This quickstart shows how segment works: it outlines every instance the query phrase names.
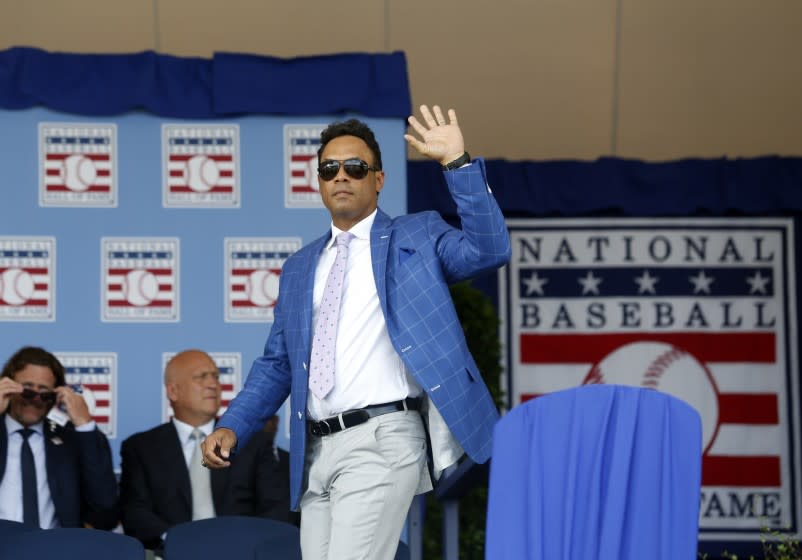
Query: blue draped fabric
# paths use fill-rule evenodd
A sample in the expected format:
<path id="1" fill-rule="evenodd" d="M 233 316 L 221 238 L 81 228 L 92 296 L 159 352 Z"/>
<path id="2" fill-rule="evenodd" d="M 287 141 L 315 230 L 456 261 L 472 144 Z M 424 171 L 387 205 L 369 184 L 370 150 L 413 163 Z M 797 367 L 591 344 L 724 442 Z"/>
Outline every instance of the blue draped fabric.
<path id="1" fill-rule="evenodd" d="M 690 405 L 668 394 L 647 389 L 609 385 L 590 385 L 552 393 L 515 407 L 499 421 L 495 430 L 488 504 L 486 558 L 496 560 L 634 560 L 644 558 L 659 560 L 693 560 L 696 554 L 701 476 L 701 417 Z"/>
<path id="2" fill-rule="evenodd" d="M 326 115 L 354 112 L 370 117 L 406 118 L 412 110 L 404 54 L 400 52 L 384 54 L 345 54 L 284 59 L 264 56 L 218 53 L 211 59 L 177 57 L 149 52 L 130 54 L 88 54 L 50 53 L 39 49 L 17 47 L 0 52 L 0 108 L 16 110 L 39 106 L 70 113 L 95 116 L 115 115 L 136 110 L 144 110 L 162 117 L 202 119 L 244 114 Z"/>
<path id="3" fill-rule="evenodd" d="M 530 162 L 513 162 L 502 160 L 486 160 L 486 168 L 490 185 L 506 217 L 561 217 L 599 215 L 652 216 L 788 215 L 802 210 L 802 157 L 771 157 L 746 159 L 691 159 L 660 163 L 654 163 L 616 158 L 604 158 L 591 162 L 566 161 Z M 448 216 L 456 216 L 456 209 L 445 187 L 440 166 L 435 162 L 411 160 L 408 164 L 408 211 L 413 212 L 434 209 Z"/>

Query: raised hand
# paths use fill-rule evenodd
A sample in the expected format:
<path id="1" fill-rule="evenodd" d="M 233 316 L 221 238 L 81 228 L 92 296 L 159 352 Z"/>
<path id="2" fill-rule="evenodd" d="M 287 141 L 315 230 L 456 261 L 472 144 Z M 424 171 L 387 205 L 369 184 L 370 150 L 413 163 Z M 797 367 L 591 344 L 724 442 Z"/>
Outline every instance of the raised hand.
<path id="1" fill-rule="evenodd" d="M 57 396 L 57 404 L 63 404 L 66 412 L 75 427 L 91 422 L 92 418 L 87 404 L 83 397 L 68 386 L 60 386 L 55 389 Z"/>
<path id="2" fill-rule="evenodd" d="M 4 413 L 12 395 L 22 393 L 23 389 L 23 386 L 9 377 L 2 377 L 0 380 L 0 414 Z"/>
<path id="3" fill-rule="evenodd" d="M 422 117 L 426 125 L 421 124 L 414 115 L 409 117 L 408 122 L 420 136 L 420 140 L 409 134 L 403 135 L 406 141 L 421 154 L 437 161 L 444 165 L 459 158 L 465 152 L 463 136 L 458 124 L 456 113 L 452 108 L 448 110 L 448 123 L 438 105 L 434 105 L 431 112 L 427 105 L 421 105 L 420 109 Z"/>

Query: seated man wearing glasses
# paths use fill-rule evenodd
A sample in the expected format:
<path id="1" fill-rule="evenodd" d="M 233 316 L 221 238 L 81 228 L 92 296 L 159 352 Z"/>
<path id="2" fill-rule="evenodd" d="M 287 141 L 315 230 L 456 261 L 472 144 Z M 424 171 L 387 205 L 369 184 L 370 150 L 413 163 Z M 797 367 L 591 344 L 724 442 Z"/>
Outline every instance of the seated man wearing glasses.
<path id="1" fill-rule="evenodd" d="M 34 527 L 45 528 L 89 526 L 100 529 L 113 529 L 118 523 L 117 484 L 113 470 L 111 451 L 106 437 L 97 427 L 82 396 L 66 385 L 64 367 L 54 355 L 39 347 L 24 347 L 15 353 L 4 365 L 0 379 L 0 519 L 18 521 Z M 63 427 L 45 417 L 54 406 L 58 407 L 60 415 L 70 419 Z"/>

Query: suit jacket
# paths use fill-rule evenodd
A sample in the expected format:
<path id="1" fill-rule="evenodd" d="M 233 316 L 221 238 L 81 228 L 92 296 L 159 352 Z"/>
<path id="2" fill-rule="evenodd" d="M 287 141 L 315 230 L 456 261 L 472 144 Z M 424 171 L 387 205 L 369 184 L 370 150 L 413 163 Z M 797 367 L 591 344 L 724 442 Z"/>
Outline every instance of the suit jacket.
<path id="1" fill-rule="evenodd" d="M 132 435 L 122 443 L 120 493 L 123 526 L 125 533 L 138 539 L 148 548 L 160 549 L 162 535 L 174 525 L 192 520 L 191 486 L 189 473 L 177 431 L 172 421 L 149 430 Z M 262 457 L 262 438 L 255 439 L 234 456 L 231 469 L 211 469 L 211 486 L 216 515 L 246 515 L 283 518 L 279 513 L 278 499 L 281 495 L 281 481 L 277 481 L 269 488 L 254 487 L 254 482 L 263 478 L 263 472 L 274 468 L 273 462 L 256 464 Z M 288 476 L 283 482 L 284 492 L 289 502 Z"/>
<path id="2" fill-rule="evenodd" d="M 372 226 L 370 242 L 373 273 L 389 336 L 404 365 L 428 396 L 428 426 L 436 470 L 456 461 L 464 450 L 476 463 L 484 463 L 491 454 L 492 430 L 499 415 L 468 348 L 447 285 L 496 268 L 510 260 L 510 242 L 503 215 L 488 188 L 483 160 L 479 159 L 472 165 L 444 174 L 461 219 L 461 229 L 452 228 L 435 212 L 425 212 L 393 218 L 379 210 Z M 248 440 L 291 394 L 291 473 L 291 504 L 297 509 L 302 491 L 306 442 L 306 414 L 308 387 L 308 365 L 311 346 L 314 277 L 319 255 L 330 238 L 331 230 L 290 257 L 283 266 L 274 321 L 262 356 L 254 362 L 244 386 L 218 424 L 234 431 L 240 443 Z"/>
<path id="3" fill-rule="evenodd" d="M 114 474 L 110 447 L 106 436 L 98 429 L 88 432 L 77 432 L 70 423 L 63 428 L 44 420 L 45 457 L 48 485 L 58 521 L 61 527 L 69 528 L 82 527 L 86 524 L 98 529 L 112 529 L 118 524 L 119 512 L 117 482 Z M 0 414 L 0 481 L 5 474 L 8 446 L 8 440 L 5 425 L 5 414 Z"/>
<path id="4" fill-rule="evenodd" d="M 300 525 L 300 516 L 290 508 L 289 474 L 289 453 L 282 449 L 273 447 L 273 434 L 258 431 L 251 439 L 241 453 L 236 454 L 232 468 L 237 468 L 237 476 L 233 477 L 230 486 L 232 497 L 232 515 L 247 515 L 263 517 Z"/>

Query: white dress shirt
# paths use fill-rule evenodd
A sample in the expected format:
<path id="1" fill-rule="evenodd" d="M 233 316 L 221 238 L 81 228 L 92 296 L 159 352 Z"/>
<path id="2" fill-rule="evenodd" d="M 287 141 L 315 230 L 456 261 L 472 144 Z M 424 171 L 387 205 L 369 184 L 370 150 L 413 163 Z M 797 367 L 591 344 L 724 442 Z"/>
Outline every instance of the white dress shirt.
<path id="1" fill-rule="evenodd" d="M 0 519 L 23 522 L 22 477 L 20 460 L 23 437 L 19 432 L 24 427 L 6 413 L 4 427 L 7 433 L 7 451 L 5 472 L 0 483 Z M 44 529 L 56 528 L 60 526 L 50 492 L 46 467 L 46 457 L 43 426 L 41 422 L 29 427 L 35 431 L 29 438 L 29 444 L 33 453 L 36 473 L 40 527 Z M 88 423 L 76 428 L 76 431 L 93 431 L 96 425 L 93 420 Z"/>
<path id="2" fill-rule="evenodd" d="M 196 428 L 175 418 L 172 421 L 177 431 L 187 467 L 189 466 L 195 447 L 199 444 L 195 440 L 191 438 L 192 431 Z M 213 419 L 207 423 L 198 427 L 203 433 L 203 437 L 209 435 L 214 429 L 215 420 Z"/>
<path id="3" fill-rule="evenodd" d="M 370 245 L 370 232 L 376 215 L 376 211 L 348 230 L 355 236 L 350 243 L 342 294 L 335 353 L 335 379 L 333 388 L 324 399 L 319 399 L 310 390 L 307 405 L 310 417 L 317 420 L 349 410 L 418 396 L 423 392 L 413 377 L 409 375 L 401 359 L 391 343 L 378 296 L 373 272 Z M 315 325 L 327 278 L 336 256 L 336 236 L 342 231 L 332 224 L 332 237 L 320 255 L 315 274 L 313 301 L 313 326 Z"/>

